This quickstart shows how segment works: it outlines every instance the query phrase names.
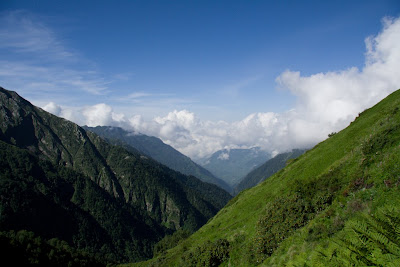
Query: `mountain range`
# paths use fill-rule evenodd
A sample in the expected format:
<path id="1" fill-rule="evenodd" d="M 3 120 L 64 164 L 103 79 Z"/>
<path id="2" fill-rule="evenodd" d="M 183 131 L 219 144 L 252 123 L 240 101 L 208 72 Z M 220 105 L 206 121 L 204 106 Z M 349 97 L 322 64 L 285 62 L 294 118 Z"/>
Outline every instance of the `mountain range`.
<path id="1" fill-rule="evenodd" d="M 198 160 L 199 164 L 216 176 L 224 181 L 228 184 L 233 188 L 251 171 L 267 161 L 272 156 L 267 152 L 258 147 L 254 147 L 249 149 L 226 149 L 220 150 L 214 153 L 209 157 L 202 159 Z"/>
<path id="2" fill-rule="evenodd" d="M 393 93 L 373 107 L 364 111 L 346 128 L 306 151 L 297 150 L 277 156 L 247 175 L 244 186 L 257 185 L 241 191 L 233 198 L 224 189 L 167 167 L 125 142 L 101 137 L 74 124 L 37 108 L 14 92 L 0 88 L 0 247 L 3 252 L 3 259 L 18 265 L 79 266 L 101 266 L 128 262 L 134 266 L 399 266 L 400 262 L 400 90 Z M 232 156 L 225 151 L 216 156 L 226 160 Z M 283 164 L 283 168 L 270 176 L 274 172 Z"/>
<path id="3" fill-rule="evenodd" d="M 336 133 L 295 159 L 289 160 L 284 168 L 256 186 L 241 192 L 222 209 L 206 224 L 188 238 L 183 238 L 173 247 L 149 261 L 135 264 L 134 266 L 318 266 L 400 266 L 400 167 L 400 89 L 390 95 L 373 107 L 364 111 L 345 129 Z"/>
<path id="4" fill-rule="evenodd" d="M 41 251 L 33 248 L 29 253 L 28 248 L 37 246 L 36 237 L 43 239 L 43 247 L 56 246 L 63 253 L 77 250 L 79 255 L 88 255 L 99 259 L 104 263 L 112 263 L 143 260 L 152 256 L 154 244 L 166 235 L 180 229 L 193 232 L 215 215 L 228 201 L 231 197 L 226 191 L 212 184 L 202 182 L 196 178 L 174 171 L 132 148 L 128 151 L 123 147 L 110 144 L 100 137 L 67 120 L 55 116 L 33 105 L 14 92 L 0 88 L 0 181 L 1 185 L 0 212 L 0 232 L 9 251 L 18 251 L 19 247 L 13 246 L 22 240 L 28 240 L 30 245 L 25 252 L 33 257 L 33 262 L 40 260 L 32 255 Z M 49 255 L 56 253 L 50 249 L 46 259 L 58 257 Z"/>
<path id="5" fill-rule="evenodd" d="M 279 154 L 274 157 L 252 171 L 246 175 L 234 189 L 234 195 L 236 195 L 241 192 L 241 191 L 255 186 L 263 181 L 280 170 L 284 168 L 290 159 L 294 159 L 303 154 L 306 151 L 302 149 L 293 149 L 292 151 L 284 153 Z"/>
<path id="6" fill-rule="evenodd" d="M 194 162 L 189 158 L 165 143 L 160 138 L 145 135 L 140 133 L 130 132 L 118 127 L 103 126 L 91 127 L 83 126 L 84 129 L 93 132 L 98 135 L 105 138 L 108 142 L 125 147 L 128 151 L 132 147 L 142 153 L 150 157 L 164 165 L 174 170 L 182 173 L 186 175 L 191 175 L 196 177 L 203 181 L 217 185 L 227 191 L 229 192 L 233 190 L 227 183 L 220 179 L 215 177 L 212 173 Z"/>

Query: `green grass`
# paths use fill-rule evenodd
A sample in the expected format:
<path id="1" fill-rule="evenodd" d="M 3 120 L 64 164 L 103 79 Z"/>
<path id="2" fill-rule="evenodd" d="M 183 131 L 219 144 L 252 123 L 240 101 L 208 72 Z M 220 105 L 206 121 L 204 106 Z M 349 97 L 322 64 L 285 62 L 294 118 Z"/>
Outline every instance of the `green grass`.
<path id="1" fill-rule="evenodd" d="M 400 196 L 399 192 L 400 178 L 400 91 L 397 91 L 372 108 L 365 111 L 347 128 L 324 141 L 292 162 L 284 169 L 254 188 L 244 191 L 232 200 L 214 217 L 208 223 L 187 239 L 157 258 L 146 262 L 135 264 L 139 266 L 188 266 L 187 255 L 196 256 L 195 251 L 208 242 L 225 239 L 229 242 L 229 258 L 223 262 L 221 266 L 248 266 L 260 264 L 267 266 L 301 266 L 305 264 L 314 265 L 313 251 L 318 247 L 329 247 L 331 240 L 342 233 L 349 221 L 356 220 L 360 214 L 370 214 L 386 204 L 396 205 L 400 204 Z M 264 253 L 256 247 L 263 242 L 267 244 L 277 239 L 275 247 L 268 253 Z M 297 218 L 305 214 L 305 206 L 308 215 L 299 224 Z M 292 198 L 297 194 L 297 199 Z"/>

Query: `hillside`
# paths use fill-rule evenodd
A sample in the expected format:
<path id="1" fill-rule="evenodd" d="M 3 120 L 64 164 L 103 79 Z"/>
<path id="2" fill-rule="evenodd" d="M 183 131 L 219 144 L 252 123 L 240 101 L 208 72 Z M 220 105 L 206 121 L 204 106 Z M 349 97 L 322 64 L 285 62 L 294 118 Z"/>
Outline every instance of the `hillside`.
<path id="1" fill-rule="evenodd" d="M 255 186 L 260 183 L 266 179 L 286 166 L 288 160 L 294 159 L 303 154 L 306 150 L 295 149 L 289 152 L 283 153 L 277 155 L 260 166 L 252 171 L 244 177 L 241 181 L 235 188 L 233 193 L 236 195 L 242 191 L 242 190 L 250 188 Z"/>
<path id="2" fill-rule="evenodd" d="M 202 182 L 196 178 L 176 172 L 137 152 L 129 152 L 122 147 L 110 145 L 97 135 L 86 131 L 74 123 L 57 117 L 34 106 L 14 92 L 0 88 L 0 106 L 1 176 L 2 190 L 0 231 L 19 230 L 25 229 L 46 238 L 56 238 L 66 241 L 73 247 L 90 252 L 95 251 L 112 262 L 135 261 L 151 257 L 153 245 L 165 235 L 179 229 L 196 230 L 224 206 L 231 197 L 227 192 L 214 185 Z"/>
<path id="3" fill-rule="evenodd" d="M 194 162 L 188 157 L 184 155 L 170 146 L 164 143 L 158 138 L 141 134 L 131 133 L 122 129 L 123 128 L 104 126 L 90 127 L 84 126 L 83 128 L 92 132 L 102 137 L 106 138 L 107 141 L 116 144 L 121 141 L 129 151 L 129 146 L 154 159 L 164 165 L 176 171 L 178 171 L 186 175 L 191 175 L 196 177 L 203 181 L 217 185 L 227 191 L 229 192 L 233 190 L 227 183 L 217 178 L 207 170 Z"/>
<path id="4" fill-rule="evenodd" d="M 268 152 L 264 151 L 257 147 L 249 149 L 225 149 L 218 151 L 214 153 L 208 158 L 201 160 L 200 164 L 212 173 L 217 177 L 221 179 L 234 188 L 248 173 L 259 166 L 267 161 L 271 156 Z"/>
<path id="5" fill-rule="evenodd" d="M 400 160 L 400 91 L 397 91 L 373 107 L 363 112 L 345 129 L 322 142 L 293 161 L 286 167 L 257 186 L 242 192 L 228 203 L 223 209 L 198 231 L 175 247 L 157 258 L 137 265 L 144 266 L 215 266 L 221 263 L 225 266 L 349 266 L 398 266 L 400 259 L 400 239 L 398 235 L 400 220 L 399 164 Z"/>

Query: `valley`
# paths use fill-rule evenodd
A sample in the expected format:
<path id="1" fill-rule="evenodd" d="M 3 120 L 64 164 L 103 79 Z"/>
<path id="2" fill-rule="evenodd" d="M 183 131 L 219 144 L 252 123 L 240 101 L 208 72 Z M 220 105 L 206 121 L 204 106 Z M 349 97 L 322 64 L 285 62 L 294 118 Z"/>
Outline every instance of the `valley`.
<path id="1" fill-rule="evenodd" d="M 15 93 L 1 88 L 0 94 L 2 123 L 0 135 L 1 157 L 1 202 L 0 241 L 9 254 L 24 253 L 23 263 L 40 260 L 51 263 L 79 261 L 81 265 L 99 265 L 131 262 L 135 266 L 187 266 L 231 264 L 236 266 L 265 265 L 327 264 L 333 260 L 339 264 L 374 264 L 378 262 L 395 263 L 400 256 L 394 249 L 400 242 L 390 239 L 390 233 L 400 217 L 398 190 L 398 171 L 400 135 L 400 91 L 395 92 L 375 106 L 363 112 L 344 130 L 333 135 L 310 150 L 296 150 L 278 155 L 253 170 L 241 180 L 233 198 L 218 185 L 216 177 L 158 139 L 142 135 L 133 135 L 119 128 L 104 127 L 84 128 L 48 113 L 32 105 Z M 190 173 L 178 172 L 157 162 L 155 158 L 164 153 L 163 149 L 177 155 L 179 163 L 188 162 Z M 380 256 L 371 258 L 357 243 L 369 239 L 371 249 L 380 248 Z M 192 175 L 197 172 L 206 173 L 213 183 L 204 183 Z M 41 248 L 40 252 L 23 249 L 26 245 Z M 350 235 L 352 231 L 358 231 L 356 236 Z M 376 224 L 384 225 L 385 232 Z"/>
<path id="2" fill-rule="evenodd" d="M 285 168 L 255 187 L 245 190 L 233 199 L 206 224 L 190 237 L 165 253 L 149 261 L 133 266 L 195 266 L 202 265 L 267 266 L 307 265 L 316 266 L 379 265 L 396 265 L 400 257 L 397 249 L 400 244 L 398 235 L 394 233 L 400 218 L 399 202 L 398 163 L 400 159 L 400 108 L 400 91 L 396 91 L 377 105 L 361 113 L 350 126 L 319 144 L 296 159 L 289 162 Z M 363 246 L 364 242 L 368 242 L 368 247 Z"/>
<path id="3" fill-rule="evenodd" d="M 0 230 L 5 231 L 27 230 L 46 239 L 56 238 L 68 242 L 69 245 L 90 253 L 95 253 L 111 262 L 135 261 L 151 257 L 154 244 L 164 236 L 180 229 L 195 231 L 224 206 L 231 197 L 227 192 L 214 185 L 202 182 L 193 176 L 187 176 L 166 167 L 133 149 L 127 150 L 119 146 L 110 145 L 97 135 L 87 132 L 76 124 L 57 117 L 34 106 L 14 92 L 0 88 L 0 110 L 1 124 L 0 139 L 2 147 L 2 185 L 1 215 Z M 31 196 L 20 199 L 22 195 Z"/>
<path id="4" fill-rule="evenodd" d="M 36 1 L 3 1 L 0 10 L 0 244 L 3 265 L 17 266 L 106 267 L 255 267 L 308 266 L 313 267 L 400 266 L 400 4 L 398 0 L 340 1 L 226 1 L 160 1 L 156 0 L 106 1 Z"/>

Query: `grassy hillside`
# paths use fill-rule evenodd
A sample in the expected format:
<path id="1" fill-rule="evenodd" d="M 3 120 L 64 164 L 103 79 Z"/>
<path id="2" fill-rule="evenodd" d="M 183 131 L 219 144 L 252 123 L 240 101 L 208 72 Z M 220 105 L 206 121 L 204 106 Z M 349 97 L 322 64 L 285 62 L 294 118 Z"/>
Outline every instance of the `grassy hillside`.
<path id="1" fill-rule="evenodd" d="M 319 144 L 292 162 L 288 166 L 257 186 L 242 192 L 205 225 L 190 237 L 157 258 L 137 265 L 144 266 L 213 266 L 222 263 L 223 266 L 246 266 L 257 265 L 274 266 L 325 265 L 386 265 L 399 259 L 398 228 L 400 224 L 399 206 L 400 200 L 400 91 L 396 91 L 372 108 L 361 113 L 350 126 Z M 363 241 L 367 246 L 361 246 Z M 355 234 L 347 235 L 350 231 Z"/>
<path id="2" fill-rule="evenodd" d="M 242 190 L 250 188 L 260 183 L 266 179 L 286 166 L 289 159 L 294 159 L 303 154 L 306 151 L 302 149 L 293 149 L 292 151 L 284 153 L 279 154 L 274 157 L 252 171 L 246 175 L 240 183 L 235 187 L 234 191 L 234 195 L 236 195 L 242 191 Z"/>

